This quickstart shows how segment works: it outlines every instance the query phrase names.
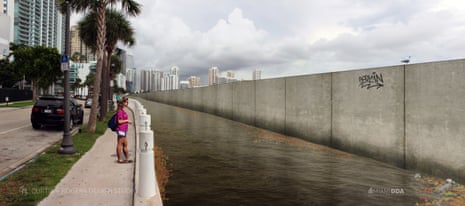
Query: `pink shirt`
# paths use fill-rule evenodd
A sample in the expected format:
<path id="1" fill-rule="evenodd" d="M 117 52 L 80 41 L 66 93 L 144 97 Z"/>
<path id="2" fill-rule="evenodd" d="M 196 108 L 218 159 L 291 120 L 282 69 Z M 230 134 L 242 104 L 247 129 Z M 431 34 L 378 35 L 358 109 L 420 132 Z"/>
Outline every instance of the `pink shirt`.
<path id="1" fill-rule="evenodd" d="M 128 115 L 127 114 L 124 110 L 125 109 L 121 109 L 116 112 L 117 122 L 120 120 L 126 120 L 128 119 Z M 128 130 L 128 123 L 126 122 L 127 123 L 118 124 L 118 128 L 117 126 L 116 131 L 122 131 L 127 132 Z"/>

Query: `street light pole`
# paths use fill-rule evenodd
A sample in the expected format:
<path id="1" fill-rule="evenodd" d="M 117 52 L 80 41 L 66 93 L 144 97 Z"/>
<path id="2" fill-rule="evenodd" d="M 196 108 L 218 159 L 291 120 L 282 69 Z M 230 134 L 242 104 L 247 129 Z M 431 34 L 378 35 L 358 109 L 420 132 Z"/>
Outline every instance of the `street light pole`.
<path id="1" fill-rule="evenodd" d="M 63 131 L 64 129 L 63 137 L 60 149 L 59 149 L 58 153 L 63 154 L 72 154 L 76 153 L 76 149 L 74 148 L 72 140 L 70 136 L 70 101 L 69 68 L 69 61 L 67 57 L 69 57 L 70 51 L 70 10 L 71 12 L 70 5 L 70 0 L 66 0 L 66 13 L 65 36 L 65 53 L 64 55 L 66 60 L 64 63 L 68 65 L 66 65 L 64 71 L 64 124 Z M 62 61 L 63 62 L 63 58 Z"/>

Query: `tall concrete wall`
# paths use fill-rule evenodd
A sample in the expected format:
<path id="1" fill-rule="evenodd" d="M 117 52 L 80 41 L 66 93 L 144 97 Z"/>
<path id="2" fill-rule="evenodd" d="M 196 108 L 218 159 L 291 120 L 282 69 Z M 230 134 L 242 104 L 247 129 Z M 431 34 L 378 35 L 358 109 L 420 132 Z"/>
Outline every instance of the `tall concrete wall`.
<path id="1" fill-rule="evenodd" d="M 283 133 L 285 132 L 286 105 L 285 92 L 286 91 L 285 84 L 285 78 L 281 78 L 279 79 L 273 79 L 258 81 L 257 80 L 255 84 L 256 88 L 255 103 L 256 107 L 255 110 L 256 126 Z"/>
<path id="2" fill-rule="evenodd" d="M 401 167 L 453 178 L 463 182 L 465 181 L 465 123 L 465 59 L 457 60 L 407 65 L 292 77 L 254 81 L 246 81 L 193 89 L 143 94 L 147 99 L 168 103 L 214 114 L 245 123 L 272 130 L 386 162 Z"/>
<path id="3" fill-rule="evenodd" d="M 285 122 L 286 134 L 299 137 L 312 142 L 329 146 L 331 145 L 331 80 L 332 74 L 318 74 L 316 75 L 310 75 L 286 78 L 286 98 L 286 113 Z"/>
<path id="4" fill-rule="evenodd" d="M 255 98 L 255 81 L 242 81 L 233 84 L 233 112 L 232 119 L 238 121 L 248 124 L 255 125 L 255 119 L 256 115 L 255 113 L 256 109 Z"/>
<path id="5" fill-rule="evenodd" d="M 202 101 L 204 105 L 203 112 L 214 114 L 216 114 L 217 108 L 217 101 L 218 103 L 217 96 L 218 86 L 213 86 L 211 87 L 206 87 L 202 88 L 203 93 L 202 94 Z"/>
<path id="6" fill-rule="evenodd" d="M 403 66 L 382 68 L 375 69 L 333 73 L 332 82 L 332 146 L 347 151 L 376 159 L 385 161 L 400 167 L 404 167 L 404 157 L 403 153 L 404 143 L 404 73 Z"/>
<path id="7" fill-rule="evenodd" d="M 233 84 L 222 84 L 217 86 L 218 89 L 217 94 L 217 107 L 216 114 L 219 116 L 226 117 L 224 118 L 232 119 L 233 117 Z"/>
<path id="8" fill-rule="evenodd" d="M 430 173 L 444 176 L 459 177 L 465 180 L 465 114 L 465 60 L 460 60 L 456 61 L 450 61 L 411 65 L 406 70 L 406 143 L 406 166 L 410 169 L 416 169 Z"/>

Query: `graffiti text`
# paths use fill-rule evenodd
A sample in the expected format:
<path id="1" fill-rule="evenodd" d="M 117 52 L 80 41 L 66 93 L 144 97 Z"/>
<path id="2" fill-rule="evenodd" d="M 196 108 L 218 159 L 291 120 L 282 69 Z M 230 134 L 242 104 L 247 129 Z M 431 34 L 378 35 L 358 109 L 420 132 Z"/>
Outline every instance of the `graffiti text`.
<path id="1" fill-rule="evenodd" d="M 370 89 L 371 88 L 376 87 L 376 89 L 378 89 L 382 87 L 384 87 L 384 83 L 382 74 L 377 74 L 376 72 L 372 72 L 374 73 L 367 75 L 363 75 L 359 77 L 359 86 L 362 88 Z"/>

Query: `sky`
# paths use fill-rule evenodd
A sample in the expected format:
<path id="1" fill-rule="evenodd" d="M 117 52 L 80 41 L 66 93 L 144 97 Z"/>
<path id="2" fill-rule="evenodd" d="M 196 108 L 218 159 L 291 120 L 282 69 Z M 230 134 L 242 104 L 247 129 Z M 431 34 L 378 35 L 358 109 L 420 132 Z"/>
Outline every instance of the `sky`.
<path id="1" fill-rule="evenodd" d="M 208 67 L 217 66 L 221 72 L 235 71 L 237 79 L 250 80 L 254 69 L 262 70 L 262 78 L 272 78 L 397 65 L 410 56 L 410 63 L 417 63 L 465 58 L 465 2 L 461 0 L 290 0 L 283 1 L 272 0 L 137 0 L 143 6 L 140 16 L 128 17 L 135 31 L 136 45 L 127 49 L 134 57 L 137 70 L 148 69 L 158 69 L 166 72 L 173 66 L 179 66 L 180 80 L 184 80 L 191 75 L 200 76 L 203 84 L 207 83 Z"/>

